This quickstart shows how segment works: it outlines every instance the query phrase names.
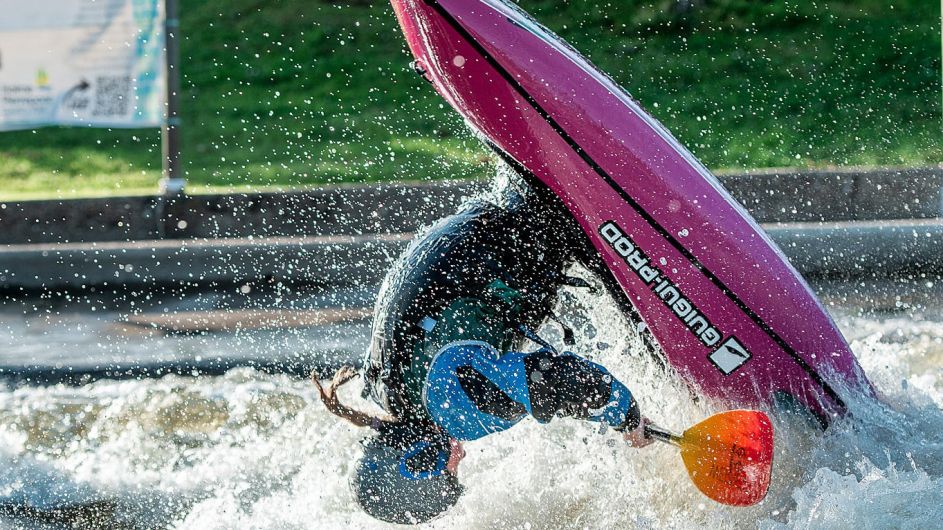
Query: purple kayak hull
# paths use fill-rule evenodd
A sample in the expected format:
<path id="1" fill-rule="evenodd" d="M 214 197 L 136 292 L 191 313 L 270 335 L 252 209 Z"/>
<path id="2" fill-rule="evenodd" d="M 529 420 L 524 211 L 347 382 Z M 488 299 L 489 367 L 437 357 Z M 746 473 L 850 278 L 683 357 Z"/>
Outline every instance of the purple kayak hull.
<path id="1" fill-rule="evenodd" d="M 559 197 L 583 229 L 628 300 L 640 315 L 672 367 L 699 393 L 745 407 L 770 403 L 778 393 L 787 393 L 820 416 L 841 412 L 846 408 L 835 388 L 835 382 L 872 392 L 849 347 L 813 293 L 777 247 L 705 167 L 617 85 L 565 43 L 515 7 L 500 0 L 392 0 L 396 14 L 419 68 L 442 96 L 495 146 L 531 173 Z"/>

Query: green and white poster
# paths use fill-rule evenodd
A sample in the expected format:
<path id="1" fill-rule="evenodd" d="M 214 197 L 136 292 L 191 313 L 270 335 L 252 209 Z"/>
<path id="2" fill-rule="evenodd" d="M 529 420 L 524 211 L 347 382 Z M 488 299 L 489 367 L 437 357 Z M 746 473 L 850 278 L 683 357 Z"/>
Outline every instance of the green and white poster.
<path id="1" fill-rule="evenodd" d="M 46 125 L 60 125 L 114 127 L 145 127 L 161 125 L 163 114 L 164 9 L 162 0 L 0 0 L 0 130 L 23 129 Z"/>

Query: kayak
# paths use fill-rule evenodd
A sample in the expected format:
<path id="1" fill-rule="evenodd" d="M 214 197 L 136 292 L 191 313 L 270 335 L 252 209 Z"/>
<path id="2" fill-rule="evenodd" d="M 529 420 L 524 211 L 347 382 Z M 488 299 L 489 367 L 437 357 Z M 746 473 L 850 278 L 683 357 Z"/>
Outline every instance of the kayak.
<path id="1" fill-rule="evenodd" d="M 740 406 L 796 404 L 815 414 L 822 422 L 846 410 L 845 390 L 873 392 L 849 346 L 810 288 L 762 229 L 693 155 L 619 86 L 558 37 L 513 4 L 500 0 L 391 0 L 418 70 L 487 143 L 536 185 L 551 191 L 582 229 L 613 285 L 612 294 L 635 309 L 672 370 L 699 394 Z"/>

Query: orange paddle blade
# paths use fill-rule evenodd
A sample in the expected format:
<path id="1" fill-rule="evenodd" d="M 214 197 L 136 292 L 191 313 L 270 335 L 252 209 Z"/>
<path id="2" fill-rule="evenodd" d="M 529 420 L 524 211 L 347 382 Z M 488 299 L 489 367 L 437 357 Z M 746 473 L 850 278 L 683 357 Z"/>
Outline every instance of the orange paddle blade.
<path id="1" fill-rule="evenodd" d="M 675 441 L 681 449 L 682 458 L 693 482 L 708 497 L 720 503 L 736 506 L 746 506 L 758 503 L 766 496 L 770 481 L 774 448 L 772 423 L 764 412 L 749 410 L 735 410 L 714 415 L 688 429 Z"/>

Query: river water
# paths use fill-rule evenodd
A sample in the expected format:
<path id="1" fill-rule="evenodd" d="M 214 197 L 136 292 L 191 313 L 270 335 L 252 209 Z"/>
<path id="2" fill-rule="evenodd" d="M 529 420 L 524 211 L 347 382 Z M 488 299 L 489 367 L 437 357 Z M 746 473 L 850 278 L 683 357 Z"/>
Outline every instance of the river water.
<path id="1" fill-rule="evenodd" d="M 765 502 L 751 508 L 727 508 L 701 497 L 688 480 L 677 455 L 670 447 L 628 448 L 614 435 L 573 420 L 557 420 L 544 427 L 528 421 L 505 433 L 467 445 L 468 455 L 459 472 L 467 492 L 456 508 L 429 526 L 433 528 L 887 528 L 933 528 L 943 520 L 943 315 L 932 282 L 916 285 L 914 297 L 862 294 L 855 285 L 834 284 L 826 295 L 830 309 L 883 398 L 883 405 L 846 395 L 855 417 L 834 423 L 824 434 L 794 420 L 775 418 L 777 450 L 772 488 Z M 239 367 L 214 375 L 95 381 L 81 386 L 25 385 L 10 380 L 0 386 L 0 528 L 70 527 L 133 528 L 378 528 L 380 524 L 358 511 L 347 483 L 363 432 L 331 417 L 317 400 L 311 383 L 296 377 Z M 207 357 L 299 356 L 331 361 L 326 356 L 354 357 L 365 346 L 369 327 L 364 322 L 298 329 L 175 335 L 118 333 L 112 325 L 122 312 L 107 306 L 97 311 L 71 305 L 33 307 L 21 300 L 0 312 L 0 365 L 77 365 L 116 362 L 177 362 Z M 682 428 L 721 408 L 692 400 L 689 392 L 651 362 L 612 305 L 575 293 L 565 296 L 564 315 L 577 330 L 578 351 L 606 365 L 638 395 L 644 413 L 667 427 Z M 365 408 L 355 381 L 341 392 L 345 399 Z"/>

